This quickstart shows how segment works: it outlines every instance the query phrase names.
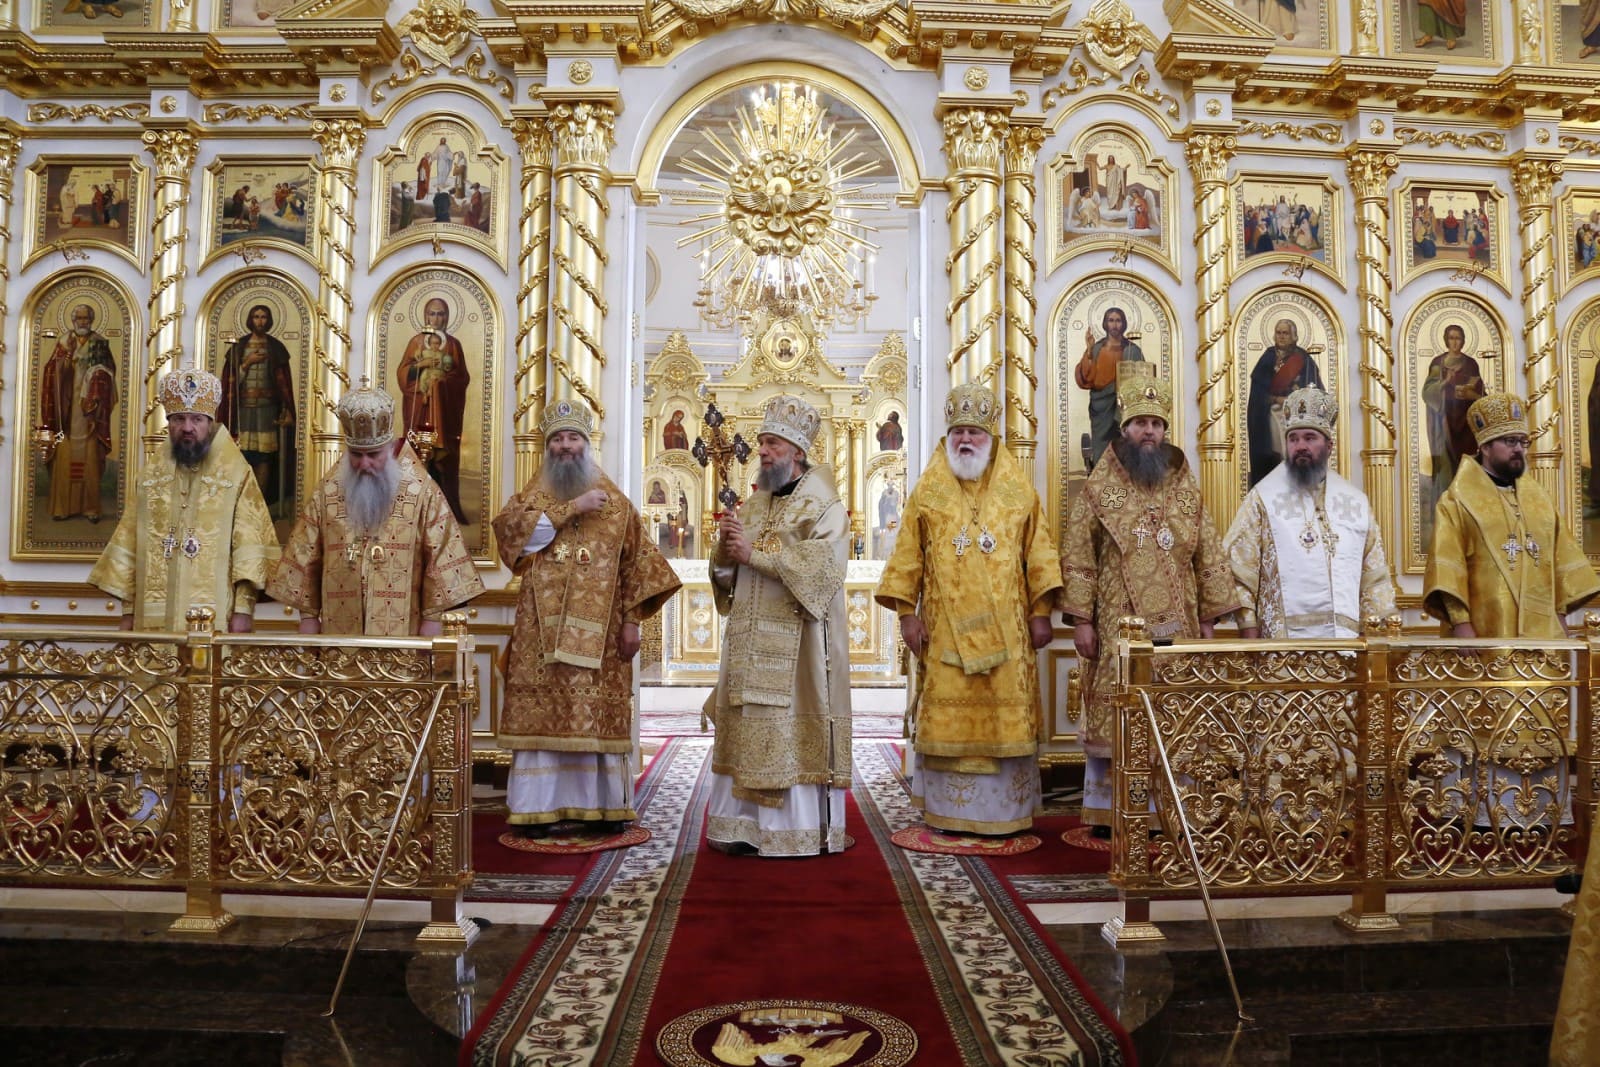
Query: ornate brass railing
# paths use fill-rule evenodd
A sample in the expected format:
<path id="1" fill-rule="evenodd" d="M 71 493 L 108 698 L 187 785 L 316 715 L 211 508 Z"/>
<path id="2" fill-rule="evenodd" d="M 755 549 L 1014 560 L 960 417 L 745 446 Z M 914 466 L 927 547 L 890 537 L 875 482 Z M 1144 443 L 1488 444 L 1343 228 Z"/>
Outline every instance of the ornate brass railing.
<path id="1" fill-rule="evenodd" d="M 1573 867 L 1595 814 L 1600 777 L 1595 715 L 1600 712 L 1600 616 L 1590 616 L 1584 640 L 1452 640 L 1402 635 L 1399 618 L 1370 621 L 1361 639 L 1284 642 L 1221 640 L 1153 646 L 1139 619 L 1125 619 L 1119 644 L 1119 716 L 1114 760 L 1111 880 L 1121 894 L 1124 914 L 1106 925 L 1106 937 L 1119 943 L 1162 937 L 1148 917 L 1151 899 L 1192 896 L 1198 887 L 1192 864 L 1177 842 L 1180 802 L 1209 887 L 1216 896 L 1350 892 L 1353 902 L 1339 920 L 1357 931 L 1393 927 L 1385 896 L 1394 889 L 1447 889 L 1541 885 Z M 1175 798 L 1156 762 L 1163 747 L 1180 794 Z"/>
<path id="2" fill-rule="evenodd" d="M 15 885 L 67 887 L 162 886 L 186 889 L 187 909 L 174 928 L 212 933 L 232 922 L 221 901 L 222 892 L 322 891 L 353 895 L 369 887 L 388 826 L 399 816 L 396 838 L 379 885 L 383 896 L 432 900 L 432 919 L 421 936 L 429 940 L 462 940 L 474 930 L 459 919 L 460 896 L 471 877 L 469 736 L 477 697 L 464 616 L 447 616 L 444 636 L 433 638 L 292 637 L 217 633 L 209 609 L 190 611 L 187 634 L 71 629 L 42 632 L 0 627 L 0 881 Z M 440 689 L 444 698 L 431 737 L 420 736 Z M 424 748 L 417 782 L 405 793 L 406 776 L 420 744 Z"/>

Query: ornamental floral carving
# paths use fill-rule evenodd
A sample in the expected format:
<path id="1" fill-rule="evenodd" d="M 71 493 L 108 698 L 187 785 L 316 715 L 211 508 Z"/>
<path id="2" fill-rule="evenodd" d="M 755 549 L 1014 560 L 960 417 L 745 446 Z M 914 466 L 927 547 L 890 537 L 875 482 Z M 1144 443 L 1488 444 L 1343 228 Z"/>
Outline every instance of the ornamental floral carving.
<path id="1" fill-rule="evenodd" d="M 895 6 L 900 0 L 866 0 L 860 3 L 853 0 L 667 0 L 668 4 L 692 18 L 707 20 L 725 19 L 738 13 L 756 19 L 766 17 L 781 22 L 797 19 L 816 19 L 864 24 L 874 23 Z"/>
<path id="2" fill-rule="evenodd" d="M 945 152 L 953 171 L 974 170 L 996 172 L 999 168 L 1002 149 L 1009 130 L 1009 119 L 1003 111 L 981 108 L 958 108 L 946 114 L 943 121 Z"/>

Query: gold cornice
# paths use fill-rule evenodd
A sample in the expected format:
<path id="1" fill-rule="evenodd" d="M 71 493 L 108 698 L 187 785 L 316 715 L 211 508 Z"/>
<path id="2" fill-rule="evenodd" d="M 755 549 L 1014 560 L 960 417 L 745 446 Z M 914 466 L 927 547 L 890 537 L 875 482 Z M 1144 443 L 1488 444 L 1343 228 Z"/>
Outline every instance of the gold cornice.
<path id="1" fill-rule="evenodd" d="M 1165 77 L 1184 82 L 1195 82 L 1208 79 L 1226 82 L 1246 81 L 1273 49 L 1275 42 L 1272 37 L 1245 37 L 1223 38 L 1196 34 L 1172 33 L 1157 49 L 1155 60 L 1157 70 Z"/>
<path id="2" fill-rule="evenodd" d="M 300 20 L 277 24 L 275 28 L 285 40 L 291 52 L 312 68 L 330 67 L 335 69 L 353 67 L 363 70 L 392 63 L 402 51 L 401 39 L 396 29 L 382 19 Z"/>

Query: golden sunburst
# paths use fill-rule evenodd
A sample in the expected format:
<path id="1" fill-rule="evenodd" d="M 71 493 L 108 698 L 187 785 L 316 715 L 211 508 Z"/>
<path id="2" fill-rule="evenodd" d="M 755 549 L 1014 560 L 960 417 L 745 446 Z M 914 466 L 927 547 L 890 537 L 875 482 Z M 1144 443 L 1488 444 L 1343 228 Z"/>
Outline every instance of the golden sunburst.
<path id="1" fill-rule="evenodd" d="M 714 289 L 724 294 L 730 310 L 747 315 L 760 307 L 780 303 L 800 306 L 827 322 L 862 302 L 864 261 L 877 248 L 865 236 L 875 230 L 856 217 L 858 212 L 881 206 L 861 197 L 874 186 L 846 187 L 846 183 L 877 168 L 863 153 L 846 154 L 856 135 L 853 130 L 837 136 L 813 88 L 786 83 L 754 90 L 749 106 L 740 106 L 725 139 L 708 130 L 705 135 L 713 150 L 698 149 L 682 164 L 701 179 L 690 181 L 701 191 L 680 197 L 686 202 L 713 208 L 685 222 L 703 228 L 677 242 L 680 247 L 701 240 L 708 241 L 700 256 L 702 292 Z"/>

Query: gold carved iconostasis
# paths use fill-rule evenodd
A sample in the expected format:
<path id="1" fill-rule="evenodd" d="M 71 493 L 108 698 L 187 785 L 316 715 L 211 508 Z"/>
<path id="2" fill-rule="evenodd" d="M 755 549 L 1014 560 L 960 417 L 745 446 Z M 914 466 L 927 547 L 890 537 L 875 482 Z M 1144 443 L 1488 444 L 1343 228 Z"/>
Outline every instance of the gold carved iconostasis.
<path id="1" fill-rule="evenodd" d="M 228 412 L 284 537 L 300 500 L 338 455 L 334 402 L 362 377 L 391 392 L 493 587 L 473 622 L 487 649 L 504 637 L 513 603 L 487 521 L 538 465 L 538 414 L 553 397 L 584 398 L 601 413 L 596 450 L 638 504 L 651 537 L 698 588 L 719 488 L 692 452 L 711 401 L 749 438 L 763 398 L 783 389 L 814 398 L 827 419 L 813 458 L 831 473 L 852 512 L 852 659 L 892 660 L 869 601 L 873 569 L 893 548 L 906 499 L 942 434 L 939 407 L 949 382 L 981 378 L 1004 396 L 1006 441 L 1029 463 L 1056 523 L 1115 430 L 1114 384 L 1121 362 L 1142 361 L 1176 386 L 1172 438 L 1186 450 L 1219 527 L 1276 456 L 1274 406 L 1294 383 L 1319 380 L 1341 403 L 1335 466 L 1369 492 L 1413 623 L 1438 492 L 1468 452 L 1462 412 L 1481 391 L 1508 387 L 1526 396 L 1535 430 L 1529 465 L 1600 562 L 1600 41 L 1578 5 L 1533 3 L 1259 4 L 1213 0 L 1075 5 L 941 10 L 938 34 L 911 3 L 847 8 L 828 0 L 781 23 L 769 4 L 661 2 L 642 19 L 597 5 L 571 20 L 538 0 L 192 0 L 48 0 L 0 5 L 12 119 L 0 124 L 0 248 L 8 273 L 0 317 L 13 550 L 3 576 L 8 617 L 110 618 L 82 578 L 126 507 L 130 476 L 163 435 L 155 382 L 172 366 L 207 365 L 227 378 Z M 743 308 L 724 231 L 732 202 L 746 219 L 785 219 L 789 234 L 846 233 L 821 310 L 789 298 Z M 739 186 L 735 126 L 777 106 L 821 110 L 842 141 L 837 185 Z M 688 592 L 672 609 L 684 663 L 714 659 L 717 631 Z M 1046 678 L 1059 698 L 1072 651 L 1058 640 Z M 113 32 L 147 34 L 142 51 L 112 47 Z"/>

